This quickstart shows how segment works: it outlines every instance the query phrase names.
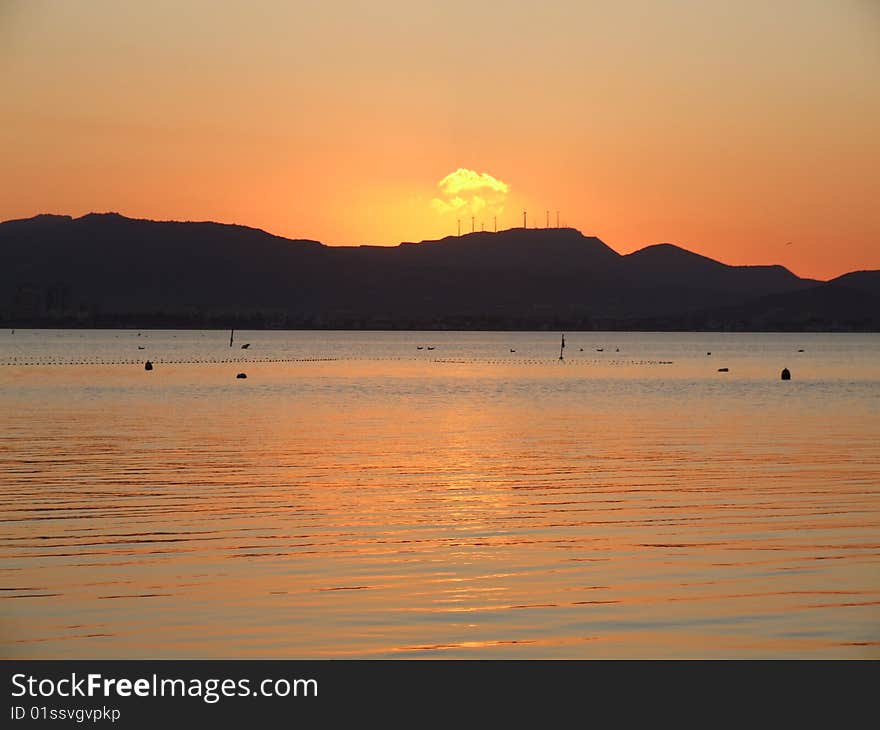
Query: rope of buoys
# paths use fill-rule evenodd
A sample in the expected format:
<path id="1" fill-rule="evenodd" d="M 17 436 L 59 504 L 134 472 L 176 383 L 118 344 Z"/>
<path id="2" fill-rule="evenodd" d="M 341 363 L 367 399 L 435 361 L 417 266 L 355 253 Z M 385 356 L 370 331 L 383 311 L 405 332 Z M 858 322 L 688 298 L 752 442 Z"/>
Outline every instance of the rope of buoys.
<path id="1" fill-rule="evenodd" d="M 428 359 L 408 357 L 394 357 L 360 358 L 344 356 L 340 357 L 274 358 L 256 358 L 252 359 L 232 358 L 205 359 L 201 358 L 177 359 L 153 358 L 150 362 L 166 364 L 195 364 L 200 365 L 213 364 L 248 363 L 305 363 L 371 361 L 394 362 L 406 361 L 411 362 L 443 364 L 533 365 L 555 364 L 561 361 L 554 359 L 521 358 L 500 360 L 496 359 L 464 358 L 434 358 Z M 105 359 L 94 357 L 74 359 L 64 359 L 59 356 L 39 356 L 27 359 L 16 357 L 0 360 L 0 366 L 12 367 L 19 366 L 41 367 L 73 365 L 127 365 L 144 363 L 144 360 L 122 359 Z M 675 361 L 653 360 L 616 360 L 606 361 L 595 359 L 568 359 L 560 362 L 566 365 L 643 365 L 672 365 Z"/>

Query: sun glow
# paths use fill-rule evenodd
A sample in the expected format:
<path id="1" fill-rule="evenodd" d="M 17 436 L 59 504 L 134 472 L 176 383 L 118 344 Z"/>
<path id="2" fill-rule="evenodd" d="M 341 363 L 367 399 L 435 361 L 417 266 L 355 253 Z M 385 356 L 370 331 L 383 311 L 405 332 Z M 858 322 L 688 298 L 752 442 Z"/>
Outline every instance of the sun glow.
<path id="1" fill-rule="evenodd" d="M 436 183 L 442 195 L 431 200 L 431 207 L 438 213 L 442 215 L 453 213 L 475 215 L 479 214 L 500 215 L 504 209 L 504 205 L 509 189 L 508 184 L 485 172 L 480 173 L 466 168 L 459 168 Z"/>

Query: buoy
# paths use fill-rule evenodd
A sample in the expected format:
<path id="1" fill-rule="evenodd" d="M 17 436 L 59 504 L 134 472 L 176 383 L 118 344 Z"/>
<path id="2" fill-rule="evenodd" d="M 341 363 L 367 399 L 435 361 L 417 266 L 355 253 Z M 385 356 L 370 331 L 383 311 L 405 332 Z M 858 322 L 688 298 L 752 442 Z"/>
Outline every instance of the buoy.
<path id="1" fill-rule="evenodd" d="M 147 360 L 145 363 L 144 370 L 149 371 L 153 370 L 153 365 L 151 361 Z"/>
<path id="2" fill-rule="evenodd" d="M 708 357 L 709 356 L 712 354 L 711 351 L 706 353 Z"/>
<path id="3" fill-rule="evenodd" d="M 245 373 L 241 372 L 236 375 L 237 380 L 238 379 L 246 379 L 247 377 L 247 375 Z"/>
<path id="4" fill-rule="evenodd" d="M 786 368 L 784 368 L 781 373 L 781 380 L 789 380 L 791 379 L 791 375 L 790 371 Z"/>
<path id="5" fill-rule="evenodd" d="M 718 372 L 729 372 L 729 369 L 725 367 L 726 368 L 720 368 L 719 367 Z"/>

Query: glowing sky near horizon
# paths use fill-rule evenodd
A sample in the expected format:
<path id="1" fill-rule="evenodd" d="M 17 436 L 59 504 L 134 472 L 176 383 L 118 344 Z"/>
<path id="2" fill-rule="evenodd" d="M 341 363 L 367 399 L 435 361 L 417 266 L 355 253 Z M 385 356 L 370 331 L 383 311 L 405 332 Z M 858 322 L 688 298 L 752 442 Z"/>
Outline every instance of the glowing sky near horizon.
<path id="1" fill-rule="evenodd" d="M 703 0 L 592 2 L 584 0 L 415 2 L 404 0 L 357 2 L 149 2 L 0 0 L 0 220 L 50 212 L 72 214 L 112 210 L 136 217 L 234 222 L 334 244 L 384 243 L 440 237 L 470 225 L 521 226 L 523 209 L 541 225 L 547 212 L 624 252 L 667 240 L 732 264 L 782 263 L 800 275 L 827 278 L 853 269 L 880 268 L 880 3 L 870 0 L 744 0 L 738 3 Z M 479 187 L 452 189 L 472 172 Z"/>

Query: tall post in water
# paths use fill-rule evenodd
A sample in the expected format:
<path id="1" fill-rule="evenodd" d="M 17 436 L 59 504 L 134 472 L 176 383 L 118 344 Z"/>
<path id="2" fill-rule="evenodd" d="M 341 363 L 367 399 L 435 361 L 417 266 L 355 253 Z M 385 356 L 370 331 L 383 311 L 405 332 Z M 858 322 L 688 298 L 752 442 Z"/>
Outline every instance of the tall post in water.
<path id="1" fill-rule="evenodd" d="M 565 341 L 564 332 L 562 335 L 559 359 L 561 362 L 564 358 L 563 355 L 563 351 L 565 347 Z"/>
<path id="2" fill-rule="evenodd" d="M 229 347 L 232 347 L 233 343 L 234 333 L 234 329 L 235 328 L 231 329 L 230 336 Z"/>

